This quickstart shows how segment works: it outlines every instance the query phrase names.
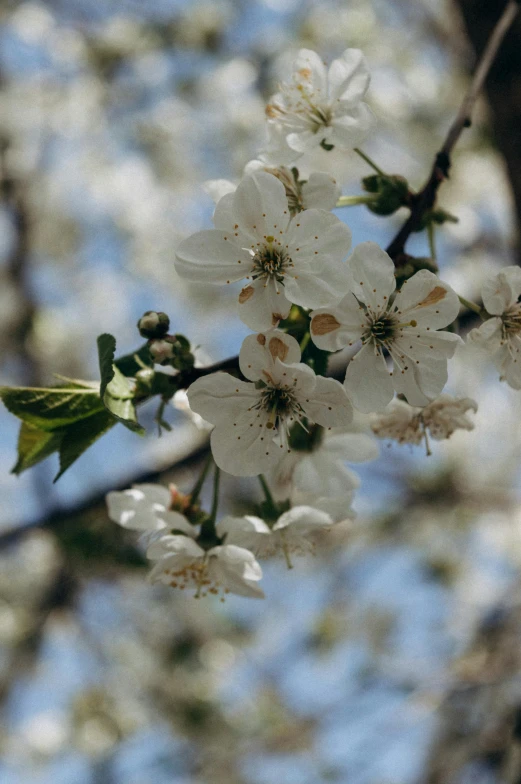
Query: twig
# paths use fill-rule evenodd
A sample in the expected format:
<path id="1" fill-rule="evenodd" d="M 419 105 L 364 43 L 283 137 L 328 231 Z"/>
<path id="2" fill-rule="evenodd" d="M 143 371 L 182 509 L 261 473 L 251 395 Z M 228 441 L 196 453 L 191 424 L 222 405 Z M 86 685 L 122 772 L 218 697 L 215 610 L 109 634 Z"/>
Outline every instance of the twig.
<path id="1" fill-rule="evenodd" d="M 462 102 L 458 113 L 449 130 L 446 138 L 436 157 L 429 177 L 422 190 L 413 198 L 410 215 L 387 248 L 387 252 L 399 267 L 401 262 L 400 257 L 404 252 L 404 248 L 408 238 L 420 226 L 423 215 L 434 206 L 438 188 L 448 175 L 451 164 L 450 155 L 464 128 L 470 125 L 473 108 L 504 38 L 520 9 L 520 4 L 514 0 L 509 0 L 489 39 L 476 70 L 469 89 Z"/>

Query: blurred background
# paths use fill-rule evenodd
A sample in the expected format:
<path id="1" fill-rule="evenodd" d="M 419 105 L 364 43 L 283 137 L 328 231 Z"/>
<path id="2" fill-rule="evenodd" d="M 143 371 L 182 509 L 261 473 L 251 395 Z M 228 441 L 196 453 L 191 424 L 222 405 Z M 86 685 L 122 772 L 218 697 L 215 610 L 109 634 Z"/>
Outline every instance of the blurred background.
<path id="1" fill-rule="evenodd" d="M 314 784 L 320 781 L 347 784 L 518 784 L 521 777 L 521 424 L 521 396 L 499 382 L 488 361 L 462 350 L 451 364 L 448 392 L 478 401 L 474 432 L 458 432 L 427 459 L 423 449 L 382 445 L 380 459 L 356 468 L 363 479 L 355 500 L 357 518 L 351 534 L 288 573 L 282 560 L 265 564 L 266 600 L 199 601 L 146 583 L 147 568 L 135 538 L 107 520 L 104 493 L 150 479 L 190 488 L 205 453 L 207 437 L 172 407 L 166 413 L 174 432 L 156 438 L 151 407 L 141 413 L 150 435 L 142 440 L 119 425 L 85 454 L 55 486 L 55 457 L 17 478 L 9 473 L 15 461 L 18 422 L 0 410 L 0 783 L 15 784 Z M 236 178 L 264 144 L 264 106 L 301 46 L 313 48 L 329 61 L 349 46 L 364 49 L 373 77 L 368 99 L 378 119 L 377 131 L 363 147 L 384 169 L 408 177 L 413 187 L 421 186 L 468 83 L 469 73 L 504 2 L 462 0 L 3 0 L 0 14 L 0 384 L 49 385 L 54 375 L 97 379 L 96 336 L 105 330 L 116 335 L 121 354 L 142 344 L 134 324 L 145 309 L 163 310 L 210 362 L 236 354 L 247 329 L 235 316 L 233 291 L 180 281 L 172 265 L 176 243 L 193 231 L 210 226 L 213 203 L 201 186 L 207 178 Z M 472 123 L 456 149 L 450 181 L 441 189 L 440 204 L 460 218 L 436 234 L 441 276 L 467 298 L 478 299 L 483 277 L 507 264 L 520 263 L 516 234 L 521 214 L 521 24 L 511 30 Z M 360 193 L 360 178 L 371 172 L 356 155 L 322 151 L 300 168 L 333 172 L 347 194 Z M 354 241 L 389 242 L 406 213 L 384 220 L 359 207 L 336 211 L 352 228 Z M 243 512 L 258 493 L 255 481 L 226 478 L 222 509 Z M 429 255 L 425 235 L 416 235 L 407 247 L 418 255 Z"/>

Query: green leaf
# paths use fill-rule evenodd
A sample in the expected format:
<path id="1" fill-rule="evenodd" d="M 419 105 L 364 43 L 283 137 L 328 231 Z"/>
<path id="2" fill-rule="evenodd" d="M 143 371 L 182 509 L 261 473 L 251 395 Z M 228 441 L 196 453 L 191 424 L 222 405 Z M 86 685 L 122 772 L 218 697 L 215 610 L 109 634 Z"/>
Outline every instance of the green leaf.
<path id="1" fill-rule="evenodd" d="M 116 424 L 116 420 L 107 410 L 103 410 L 84 420 L 82 420 L 66 428 L 63 433 L 59 450 L 60 458 L 60 469 L 54 480 L 55 483 L 73 463 L 82 454 L 101 436 Z"/>
<path id="2" fill-rule="evenodd" d="M 100 389 L 100 396 L 106 409 L 123 424 L 133 431 L 143 435 L 145 431 L 137 421 L 134 400 L 134 389 L 130 382 L 114 363 L 114 358 L 116 346 L 116 339 L 111 335 L 106 333 L 99 336 L 97 340 L 101 378 Z"/>
<path id="3" fill-rule="evenodd" d="M 0 397 L 9 411 L 23 421 L 32 426 L 47 431 L 52 431 L 65 426 L 89 416 L 102 409 L 102 405 L 97 388 L 83 387 L 70 383 L 48 388 L 10 387 L 0 387 Z"/>
<path id="4" fill-rule="evenodd" d="M 18 460 L 10 472 L 17 475 L 39 463 L 54 452 L 58 450 L 62 437 L 61 431 L 46 431 L 35 428 L 22 421 L 18 441 Z"/>
<path id="5" fill-rule="evenodd" d="M 115 425 L 117 421 L 106 409 L 102 408 L 97 413 L 62 428 L 51 431 L 46 431 L 33 427 L 22 421 L 18 442 L 18 459 L 16 465 L 12 468 L 12 473 L 19 474 L 40 462 L 55 452 L 59 452 L 60 458 L 60 470 L 54 481 L 58 479 L 70 465 L 102 435 Z"/>
<path id="6" fill-rule="evenodd" d="M 113 377 L 110 383 L 107 385 L 103 401 L 105 406 L 109 412 L 127 427 L 133 431 L 143 435 L 145 431 L 138 423 L 135 407 L 133 386 L 129 380 L 122 374 L 116 366 L 113 366 Z"/>
<path id="7" fill-rule="evenodd" d="M 141 361 L 146 367 L 153 367 L 151 360 L 148 343 L 144 343 L 137 351 L 122 356 L 115 360 L 114 365 L 127 377 L 134 377 L 142 369 L 142 367 L 137 360 Z"/>
<path id="8" fill-rule="evenodd" d="M 113 366 L 116 347 L 116 339 L 108 333 L 104 333 L 97 338 L 98 352 L 100 372 L 101 379 L 100 388 L 100 396 L 103 401 L 105 392 L 108 385 L 114 377 L 114 371 Z"/>

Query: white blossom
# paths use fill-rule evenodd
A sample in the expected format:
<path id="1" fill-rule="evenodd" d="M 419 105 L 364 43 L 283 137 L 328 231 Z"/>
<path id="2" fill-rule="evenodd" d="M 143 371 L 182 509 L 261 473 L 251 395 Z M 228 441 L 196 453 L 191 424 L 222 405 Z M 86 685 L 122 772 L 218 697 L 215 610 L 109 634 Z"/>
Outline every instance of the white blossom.
<path id="1" fill-rule="evenodd" d="M 396 440 L 400 443 L 407 443 L 418 445 L 424 440 L 428 454 L 430 454 L 428 435 L 437 440 L 446 440 L 458 429 L 470 430 L 474 429 L 474 424 L 466 412 L 471 410 L 477 412 L 477 405 L 475 401 L 469 398 L 455 398 L 447 394 L 443 394 L 423 408 L 414 407 L 399 399 L 393 399 L 385 412 L 373 414 L 371 426 L 373 431 L 379 438 Z"/>
<path id="2" fill-rule="evenodd" d="M 501 380 L 505 380 L 511 387 L 517 390 L 521 389 L 521 305 L 518 301 L 521 294 L 521 268 L 513 265 L 503 269 L 498 273 L 486 280 L 482 288 L 482 299 L 487 312 L 493 316 L 480 326 L 470 332 L 468 338 L 470 343 L 491 353 L 494 362 L 500 373 Z"/>
<path id="3" fill-rule="evenodd" d="M 189 387 L 187 394 L 191 408 L 216 426 L 211 435 L 212 452 L 218 466 L 233 475 L 250 476 L 265 472 L 280 459 L 280 450 L 288 449 L 288 431 L 291 426 L 304 420 L 327 427 L 344 426 L 352 419 L 352 408 L 344 389 L 338 381 L 318 376 L 307 366 L 300 363 L 300 347 L 295 339 L 277 329 L 249 336 L 243 342 L 239 357 L 240 370 L 249 382 L 241 381 L 226 373 L 216 373 L 201 378 Z"/>
<path id="4" fill-rule="evenodd" d="M 146 533 L 151 533 L 163 530 L 178 530 L 193 535 L 193 528 L 185 517 L 179 513 L 171 510 L 173 499 L 172 492 L 167 488 L 157 484 L 140 484 L 122 492 L 114 491 L 107 494 L 106 500 L 110 519 L 125 528 Z"/>
<path id="5" fill-rule="evenodd" d="M 290 554 L 294 553 L 300 555 L 314 552 L 315 546 L 314 536 L 332 527 L 333 521 L 329 515 L 317 509 L 307 506 L 297 506 L 283 513 L 271 528 L 261 518 L 254 516 L 245 516 L 241 518 L 229 517 L 223 518 L 217 525 L 218 534 L 225 537 L 225 542 L 247 548 L 261 558 L 267 557 L 280 553 L 284 554 L 288 567 L 292 568 Z"/>
<path id="6" fill-rule="evenodd" d="M 302 505 L 310 505 L 329 514 L 335 523 L 356 516 L 351 508 L 354 492 L 360 485 L 359 476 L 346 465 L 346 461 L 355 463 L 373 460 L 378 456 L 379 450 L 374 438 L 363 433 L 323 431 L 319 440 L 312 439 L 309 450 L 294 449 L 283 457 L 269 475 L 269 481 L 274 497 L 281 499 L 289 498 L 293 506 Z"/>
<path id="7" fill-rule="evenodd" d="M 360 144 L 374 126 L 373 114 L 363 100 L 369 85 L 370 77 L 364 57 L 360 50 L 348 49 L 327 68 L 317 53 L 303 48 L 295 60 L 292 81 L 281 85 L 280 91 L 272 97 L 266 108 L 269 138 L 266 157 L 279 163 L 287 163 L 322 144 L 337 146 L 343 149 L 351 149 Z"/>
<path id="8" fill-rule="evenodd" d="M 429 271 L 421 270 L 404 283 L 399 293 L 394 295 L 396 285 L 393 261 L 375 243 L 365 242 L 356 247 L 349 261 L 351 277 L 350 291 L 336 307 L 316 309 L 311 315 L 311 337 L 318 348 L 333 351 L 362 342 L 362 346 L 349 363 L 344 384 L 356 408 L 363 412 L 381 411 L 393 397 L 393 390 L 404 395 L 412 405 L 423 406 L 440 394 L 447 380 L 447 359 L 451 357 L 461 340 L 457 334 L 436 330 L 451 323 L 456 317 L 460 307 L 458 297 L 450 287 Z M 384 354 L 385 349 L 391 357 L 394 365 L 392 374 L 388 371 Z"/>
<path id="9" fill-rule="evenodd" d="M 342 191 L 333 176 L 325 172 L 312 172 L 306 180 L 296 176 L 295 171 L 287 166 L 272 166 L 260 160 L 256 159 L 246 164 L 244 171 L 245 176 L 260 171 L 271 174 L 281 181 L 284 186 L 290 212 L 292 216 L 304 210 L 316 208 L 329 211 L 335 207 Z M 235 191 L 237 185 L 227 180 L 208 180 L 204 185 L 205 189 L 216 203 L 224 196 Z"/>
<path id="10" fill-rule="evenodd" d="M 329 212 L 314 209 L 306 210 L 292 217 L 284 187 L 280 180 L 261 170 L 244 178 L 235 191 L 224 196 L 217 205 L 214 216 L 215 229 L 198 232 L 180 243 L 176 256 L 176 269 L 181 276 L 191 280 L 212 283 L 230 283 L 246 278 L 249 282 L 241 291 L 238 298 L 240 318 L 253 330 L 260 331 L 271 328 L 288 316 L 292 303 L 311 308 L 337 303 L 347 290 L 347 266 L 343 262 L 350 247 L 351 233 L 347 226 Z"/>
<path id="11" fill-rule="evenodd" d="M 205 551 L 189 536 L 167 534 L 153 542 L 147 549 L 147 557 L 155 563 L 148 578 L 153 582 L 160 582 L 178 589 L 195 588 L 197 597 L 209 594 L 232 593 L 253 598 L 264 598 L 264 593 L 257 583 L 262 577 L 262 570 L 252 553 L 243 547 L 232 544 L 219 545 Z"/>

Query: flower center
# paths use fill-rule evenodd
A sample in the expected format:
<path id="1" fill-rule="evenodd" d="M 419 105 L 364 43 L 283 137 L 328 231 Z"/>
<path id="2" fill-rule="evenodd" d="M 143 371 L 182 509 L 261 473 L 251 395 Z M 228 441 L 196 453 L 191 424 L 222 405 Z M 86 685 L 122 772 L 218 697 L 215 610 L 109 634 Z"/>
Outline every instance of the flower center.
<path id="1" fill-rule="evenodd" d="M 282 284 L 284 276 L 287 267 L 293 264 L 291 259 L 287 254 L 284 248 L 272 237 L 267 237 L 267 244 L 259 248 L 255 253 L 252 260 L 253 262 L 252 277 L 254 280 L 258 278 L 273 279 Z"/>
<path id="2" fill-rule="evenodd" d="M 521 332 L 521 304 L 517 303 L 506 311 L 505 312 L 502 317 L 503 325 L 503 330 L 506 336 L 516 334 Z"/>
<path id="3" fill-rule="evenodd" d="M 267 425 L 268 429 L 273 429 L 281 422 L 294 413 L 304 413 L 293 392 L 289 387 L 267 387 L 261 395 L 260 407 L 271 413 Z"/>
<path id="4" fill-rule="evenodd" d="M 363 342 L 371 341 L 376 345 L 384 345 L 394 338 L 397 328 L 399 325 L 397 319 L 393 316 L 389 314 L 384 314 L 386 315 L 377 316 L 369 325 L 367 330 L 363 336 Z"/>
<path id="5" fill-rule="evenodd" d="M 210 558 L 201 558 L 195 560 L 181 569 L 178 570 L 172 569 L 167 570 L 170 587 L 177 588 L 183 590 L 187 588 L 196 588 L 195 598 L 204 597 L 209 593 L 215 595 L 219 594 L 223 589 L 219 582 L 210 574 Z M 228 593 L 228 589 L 224 589 L 224 593 Z"/>
<path id="6" fill-rule="evenodd" d="M 305 114 L 310 119 L 314 127 L 315 134 L 321 127 L 329 127 L 332 117 L 332 109 L 328 106 L 321 106 L 314 103 L 303 84 L 298 84 L 297 88 L 304 102 L 303 106 L 299 101 L 295 108 L 295 112 Z"/>

